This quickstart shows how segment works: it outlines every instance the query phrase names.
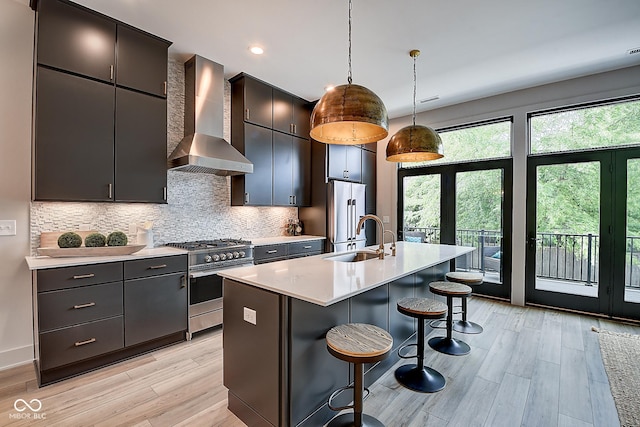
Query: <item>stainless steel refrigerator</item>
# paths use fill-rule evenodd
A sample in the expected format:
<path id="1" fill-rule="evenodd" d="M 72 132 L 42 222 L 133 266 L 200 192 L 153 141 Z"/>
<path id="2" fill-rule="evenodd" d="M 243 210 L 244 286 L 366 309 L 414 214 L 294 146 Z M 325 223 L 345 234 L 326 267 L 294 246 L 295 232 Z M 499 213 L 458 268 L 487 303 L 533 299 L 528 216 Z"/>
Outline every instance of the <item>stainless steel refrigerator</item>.
<path id="1" fill-rule="evenodd" d="M 359 235 L 356 235 L 356 229 L 359 219 L 365 215 L 365 191 L 366 185 L 335 180 L 329 182 L 329 187 L 327 217 L 328 224 L 327 235 L 329 246 L 331 251 L 335 252 L 360 249 L 366 247 L 366 238 L 364 226 Z"/>

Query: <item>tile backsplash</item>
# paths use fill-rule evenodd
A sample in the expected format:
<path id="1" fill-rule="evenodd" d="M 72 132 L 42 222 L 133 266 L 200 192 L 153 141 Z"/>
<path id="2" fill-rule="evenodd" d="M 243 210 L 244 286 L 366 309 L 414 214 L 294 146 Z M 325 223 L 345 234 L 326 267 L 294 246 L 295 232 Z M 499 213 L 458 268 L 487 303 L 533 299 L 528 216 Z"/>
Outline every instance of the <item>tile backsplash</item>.
<path id="1" fill-rule="evenodd" d="M 78 230 L 82 225 L 106 234 L 116 230 L 126 232 L 131 242 L 135 242 L 135 233 L 130 231 L 130 224 L 141 224 L 145 221 L 152 221 L 155 246 L 169 242 L 230 237 L 247 239 L 285 235 L 287 220 L 297 218 L 297 208 L 279 207 L 230 207 L 230 178 L 216 175 L 171 171 L 167 173 L 168 187 L 168 204 L 100 203 L 78 202 L 32 202 L 30 210 L 30 232 L 31 252 L 33 256 L 40 244 L 39 234 L 44 231 Z M 168 68 L 169 80 L 167 102 L 168 129 L 167 150 L 170 154 L 183 137 L 184 93 L 184 69 L 182 60 L 170 57 Z M 224 116 L 224 138 L 230 141 L 230 83 L 225 81 Z"/>

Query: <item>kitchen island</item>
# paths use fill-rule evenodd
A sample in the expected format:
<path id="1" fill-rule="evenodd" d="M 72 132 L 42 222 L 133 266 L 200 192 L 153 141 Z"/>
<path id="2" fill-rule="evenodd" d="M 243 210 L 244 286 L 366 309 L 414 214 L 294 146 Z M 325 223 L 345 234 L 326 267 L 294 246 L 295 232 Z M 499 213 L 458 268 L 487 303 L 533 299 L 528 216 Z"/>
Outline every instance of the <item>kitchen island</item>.
<path id="1" fill-rule="evenodd" d="M 398 360 L 396 350 L 415 333 L 415 320 L 396 312 L 396 301 L 407 296 L 430 296 L 427 285 L 434 280 L 442 280 L 450 265 L 449 261 L 474 250 L 470 247 L 398 242 L 396 256 L 392 256 L 389 245 L 384 246 L 387 254 L 383 260 L 376 258 L 358 262 L 345 262 L 348 253 L 334 253 L 221 271 L 220 275 L 224 277 L 224 384 L 229 390 L 229 409 L 249 426 L 321 426 L 336 414 L 326 406 L 326 399 L 333 391 L 354 378 L 347 364 L 336 359 L 327 352 L 324 338 L 327 331 L 335 325 L 352 322 L 373 324 L 390 332 L 395 340 L 389 359 L 365 367 L 365 386 L 370 385 Z M 337 399 L 336 404 L 347 404 L 351 399 L 350 392 L 344 392 Z"/>

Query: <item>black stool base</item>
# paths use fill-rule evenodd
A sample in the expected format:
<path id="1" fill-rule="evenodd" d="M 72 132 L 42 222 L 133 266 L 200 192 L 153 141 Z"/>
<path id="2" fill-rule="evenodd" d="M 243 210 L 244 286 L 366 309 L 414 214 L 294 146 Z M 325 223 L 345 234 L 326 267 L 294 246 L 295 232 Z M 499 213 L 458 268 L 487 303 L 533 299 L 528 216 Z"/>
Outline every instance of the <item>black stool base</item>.
<path id="1" fill-rule="evenodd" d="M 470 346 L 464 342 L 454 338 L 440 337 L 433 337 L 428 342 L 429 346 L 435 350 L 442 353 L 452 355 L 467 355 L 470 351 Z"/>
<path id="2" fill-rule="evenodd" d="M 428 367 L 418 368 L 418 365 L 413 364 L 411 365 L 404 365 L 396 369 L 395 373 L 395 377 L 400 384 L 412 390 L 425 393 L 432 393 L 442 390 L 445 386 L 446 381 L 442 374 L 433 369 Z"/>
<path id="3" fill-rule="evenodd" d="M 483 327 L 478 324 L 473 322 L 460 320 L 461 321 L 454 322 L 452 329 L 457 332 L 468 334 L 478 334 L 483 332 Z"/>
<path id="4" fill-rule="evenodd" d="M 338 416 L 331 420 L 327 425 L 327 427 L 357 427 L 354 423 L 354 413 L 346 413 Z M 362 414 L 362 427 L 385 427 L 383 423 L 371 416 L 366 414 Z"/>

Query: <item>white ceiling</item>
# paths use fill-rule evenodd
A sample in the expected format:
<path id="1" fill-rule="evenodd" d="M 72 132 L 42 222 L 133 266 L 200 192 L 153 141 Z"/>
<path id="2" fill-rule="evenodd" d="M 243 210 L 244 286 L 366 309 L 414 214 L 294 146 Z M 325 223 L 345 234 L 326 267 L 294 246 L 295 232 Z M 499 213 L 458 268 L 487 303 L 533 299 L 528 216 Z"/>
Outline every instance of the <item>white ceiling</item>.
<path id="1" fill-rule="evenodd" d="M 640 54 L 628 55 L 627 50 L 640 47 L 640 0 L 353 0 L 352 19 L 352 53 L 353 83 L 368 87 L 382 98 L 392 119 L 412 112 L 413 70 L 409 50 L 418 48 L 422 53 L 417 59 L 418 100 L 438 95 L 440 100 L 417 104 L 419 111 L 564 79 L 640 64 Z M 320 99 L 327 84 L 346 84 L 348 65 L 348 0 L 75 0 L 80 4 L 172 41 L 170 52 L 187 58 L 195 53 L 224 65 L 227 79 L 242 71 L 309 100 Z M 263 56 L 254 56 L 247 48 L 256 43 L 265 49 Z"/>

